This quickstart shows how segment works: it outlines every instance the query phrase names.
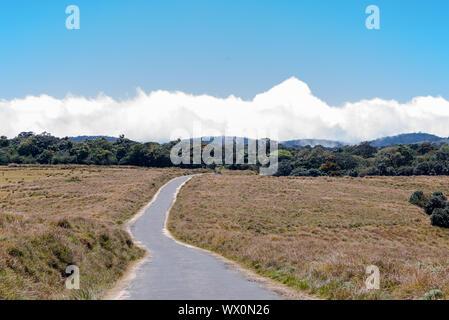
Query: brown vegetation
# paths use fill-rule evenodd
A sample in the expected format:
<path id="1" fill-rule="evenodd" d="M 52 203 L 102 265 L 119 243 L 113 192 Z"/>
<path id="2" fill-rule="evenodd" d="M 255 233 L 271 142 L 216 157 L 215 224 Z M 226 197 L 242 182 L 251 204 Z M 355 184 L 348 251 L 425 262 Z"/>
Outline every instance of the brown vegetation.
<path id="1" fill-rule="evenodd" d="M 122 229 L 122 224 L 148 202 L 159 188 L 170 179 L 184 173 L 179 169 L 153 169 L 125 167 L 67 166 L 36 166 L 34 167 L 0 167 L 0 299 L 95 299 L 102 295 L 124 271 L 131 261 L 143 255 L 142 250 L 134 245 L 127 232 Z M 80 290 L 65 290 L 65 268 L 71 264 L 76 264 L 80 269 Z"/>
<path id="2" fill-rule="evenodd" d="M 398 177 L 332 178 L 328 177 L 310 178 L 282 178 L 247 175 L 225 175 L 206 175 L 192 179 L 180 192 L 171 213 L 168 226 L 175 236 L 181 240 L 216 252 L 241 263 L 262 275 L 268 276 L 299 290 L 332 299 L 415 299 L 423 297 L 429 290 L 440 289 L 448 298 L 449 294 L 449 229 L 430 226 L 428 216 L 419 208 L 407 203 L 413 191 L 422 190 L 428 194 L 436 190 L 449 194 L 449 177 Z M 372 291 L 365 288 L 366 268 L 369 264 L 379 266 L 381 278 L 381 289 Z"/>

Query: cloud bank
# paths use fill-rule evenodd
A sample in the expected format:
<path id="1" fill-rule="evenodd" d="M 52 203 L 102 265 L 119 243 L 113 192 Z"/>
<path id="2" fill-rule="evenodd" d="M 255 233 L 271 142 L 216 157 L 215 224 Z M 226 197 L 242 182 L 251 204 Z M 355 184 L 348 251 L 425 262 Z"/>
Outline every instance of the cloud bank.
<path id="1" fill-rule="evenodd" d="M 193 95 L 181 92 L 171 92 L 160 90 L 147 93 L 138 88 L 135 98 L 119 101 L 102 94 L 93 99 L 70 95 L 60 100 L 47 95 L 31 96 L 22 99 L 0 100 L 0 135 L 12 137 L 22 131 L 49 132 L 56 136 L 105 135 L 117 136 L 122 133 L 129 138 L 140 141 L 167 141 L 175 136 L 186 138 L 195 134 L 194 127 L 214 130 L 207 134 L 214 135 L 218 133 L 236 136 L 248 136 L 254 138 L 265 136 L 282 140 L 305 138 L 314 138 L 356 142 L 395 134 L 420 131 L 447 137 L 449 133 L 449 102 L 441 97 L 417 97 L 406 103 L 402 104 L 394 100 L 374 99 L 345 104 L 341 107 L 330 106 L 313 95 L 307 84 L 295 78 L 290 78 L 266 92 L 256 95 L 252 101 L 246 101 L 232 95 L 226 98 L 219 98 L 206 95 Z"/>

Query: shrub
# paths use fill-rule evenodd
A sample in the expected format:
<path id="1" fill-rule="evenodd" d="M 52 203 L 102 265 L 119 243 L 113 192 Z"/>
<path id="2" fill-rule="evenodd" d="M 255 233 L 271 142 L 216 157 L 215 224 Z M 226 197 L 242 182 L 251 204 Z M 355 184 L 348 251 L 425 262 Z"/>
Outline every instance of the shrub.
<path id="1" fill-rule="evenodd" d="M 444 297 L 444 293 L 440 290 L 436 289 L 432 290 L 430 290 L 430 291 L 426 293 L 422 299 L 425 300 L 436 300 Z"/>
<path id="2" fill-rule="evenodd" d="M 425 206 L 425 210 L 426 214 L 431 215 L 435 209 L 439 208 L 443 208 L 446 206 L 447 202 L 447 198 L 440 192 L 434 192 Z"/>
<path id="3" fill-rule="evenodd" d="M 71 226 L 70 222 L 66 219 L 62 219 L 57 222 L 57 226 L 65 229 L 70 229 L 71 227 Z"/>
<path id="4" fill-rule="evenodd" d="M 411 196 L 409 200 L 410 203 L 412 204 L 420 207 L 423 208 L 425 207 L 428 201 L 427 197 L 426 197 L 422 191 L 418 190 L 419 191 L 415 191 Z"/>
<path id="5" fill-rule="evenodd" d="M 24 255 L 22 251 L 19 249 L 15 247 L 10 247 L 12 248 L 8 248 L 7 253 L 8 251 L 8 254 L 14 257 L 20 257 Z"/>
<path id="6" fill-rule="evenodd" d="M 449 207 L 445 207 L 444 209 L 440 208 L 436 208 L 433 212 L 430 218 L 431 222 L 431 225 L 436 226 L 447 228 L 449 228 Z"/>

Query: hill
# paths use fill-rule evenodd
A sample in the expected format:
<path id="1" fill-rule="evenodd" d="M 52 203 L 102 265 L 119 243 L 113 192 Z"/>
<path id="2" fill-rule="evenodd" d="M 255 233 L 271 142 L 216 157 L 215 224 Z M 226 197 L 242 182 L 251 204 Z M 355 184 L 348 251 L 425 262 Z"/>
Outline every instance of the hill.
<path id="1" fill-rule="evenodd" d="M 402 144 L 406 145 L 410 144 L 427 142 L 436 143 L 443 142 L 441 143 L 447 142 L 447 138 L 443 138 L 435 135 L 424 133 L 409 133 L 407 134 L 403 134 L 381 138 L 371 141 L 370 144 L 375 147 L 384 147 Z"/>

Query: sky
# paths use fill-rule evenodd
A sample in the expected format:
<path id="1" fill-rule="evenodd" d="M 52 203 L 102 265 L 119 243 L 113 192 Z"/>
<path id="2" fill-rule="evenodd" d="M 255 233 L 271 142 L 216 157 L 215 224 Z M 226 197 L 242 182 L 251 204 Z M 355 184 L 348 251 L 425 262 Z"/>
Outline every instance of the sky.
<path id="1" fill-rule="evenodd" d="M 326 138 L 336 140 L 355 141 L 411 131 L 423 131 L 449 137 L 449 130 L 439 123 L 449 118 L 449 1 L 445 0 L 379 0 L 311 1 L 195 0 L 165 1 L 137 0 L 91 1 L 17 0 L 0 2 L 0 129 L 0 133 L 10 136 L 22 131 L 47 131 L 59 135 L 105 134 L 114 135 L 122 133 L 139 140 L 167 140 L 172 132 L 200 123 L 204 127 L 229 128 L 231 134 L 243 133 L 247 128 L 274 129 L 270 119 L 275 118 L 278 135 L 283 138 Z M 365 8 L 373 3 L 380 9 L 380 30 L 370 30 L 365 27 Z M 65 10 L 68 5 L 77 5 L 80 10 L 80 30 L 68 30 L 65 24 L 67 16 Z M 237 120 L 239 111 L 245 114 L 247 123 Z M 133 110 L 139 110 L 138 114 L 129 114 Z M 81 119 L 78 110 L 84 110 Z"/>

